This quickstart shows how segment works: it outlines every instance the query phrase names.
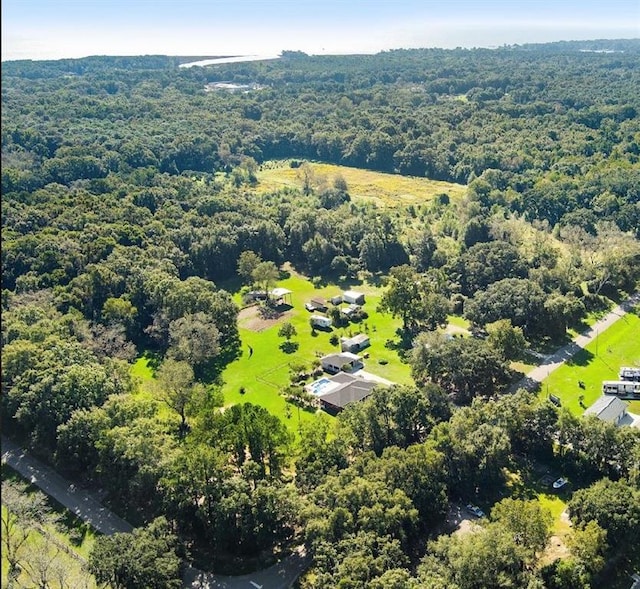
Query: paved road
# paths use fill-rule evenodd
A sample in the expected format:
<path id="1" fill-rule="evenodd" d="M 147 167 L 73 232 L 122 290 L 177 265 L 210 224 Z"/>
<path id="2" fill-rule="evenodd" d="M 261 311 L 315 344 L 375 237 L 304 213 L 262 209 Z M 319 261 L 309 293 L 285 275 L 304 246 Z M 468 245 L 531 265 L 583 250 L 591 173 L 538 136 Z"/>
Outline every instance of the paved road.
<path id="1" fill-rule="evenodd" d="M 519 382 L 513 385 L 512 389 L 525 388 L 532 390 L 537 389 L 542 381 L 563 364 L 595 339 L 602 332 L 626 315 L 636 304 L 640 303 L 640 293 L 635 293 L 633 296 L 616 307 L 591 327 L 578 336 L 570 343 L 545 358 L 536 368 L 531 371 Z"/>
<path id="2" fill-rule="evenodd" d="M 25 450 L 2 435 L 0 439 L 2 452 L 2 462 L 7 464 L 32 483 L 100 532 L 106 535 L 111 535 L 118 532 L 131 532 L 133 527 L 101 504 L 99 500 L 90 492 L 82 489 L 77 489 L 67 480 L 62 477 L 53 469 L 32 456 Z M 295 581 L 310 565 L 310 560 L 301 549 L 271 567 L 248 575 L 236 576 L 223 576 L 204 572 L 189 566 L 184 577 L 184 587 L 190 589 L 288 589 Z"/>
<path id="3" fill-rule="evenodd" d="M 289 589 L 296 580 L 311 564 L 311 560 L 301 549 L 283 559 L 278 563 L 266 569 L 250 574 L 239 576 L 230 576 L 214 575 L 191 568 L 187 570 L 184 578 L 186 587 L 194 589 Z"/>
<path id="4" fill-rule="evenodd" d="M 108 535 L 118 532 L 132 532 L 132 526 L 108 510 L 88 491 L 75 488 L 52 469 L 32 457 L 24 450 L 3 436 L 1 440 L 2 452 L 2 462 L 6 463 L 78 516 L 102 533 Z M 310 565 L 310 559 L 300 550 L 270 567 L 251 574 L 239 576 L 228 576 L 214 575 L 189 567 L 185 573 L 184 586 L 191 589 L 288 589 L 295 581 Z M 596 338 L 598 334 L 623 317 L 632 307 L 640 302 L 640 292 L 618 306 L 567 345 L 545 358 L 541 364 L 530 372 L 519 382 L 514 385 L 514 389 L 521 388 L 536 389 L 547 376 Z"/>
<path id="5" fill-rule="evenodd" d="M 51 468 L 31 456 L 23 449 L 2 435 L 1 439 L 2 453 L 2 463 L 6 463 L 26 479 L 30 481 L 101 533 L 109 535 L 119 532 L 132 532 L 132 526 L 102 505 L 92 493 L 83 489 L 76 489 L 70 482 L 59 475 Z"/>

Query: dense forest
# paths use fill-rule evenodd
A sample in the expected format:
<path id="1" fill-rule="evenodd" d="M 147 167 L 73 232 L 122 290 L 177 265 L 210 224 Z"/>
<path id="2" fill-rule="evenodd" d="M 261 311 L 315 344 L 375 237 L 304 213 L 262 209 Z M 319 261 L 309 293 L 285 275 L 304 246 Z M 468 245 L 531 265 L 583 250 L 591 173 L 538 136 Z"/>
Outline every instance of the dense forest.
<path id="1" fill-rule="evenodd" d="M 588 316 L 638 289 L 640 269 L 640 40 L 620 40 L 464 50 L 398 50 L 359 56 L 313 56 L 286 50 L 279 59 L 201 67 L 179 67 L 198 58 L 154 56 L 3 62 L 2 71 L 2 429 L 67 475 L 106 490 L 108 504 L 138 526 L 139 542 L 104 538 L 90 561 L 97 579 L 117 587 L 144 586 L 173 586 L 178 565 L 141 571 L 119 565 L 138 562 L 140 545 L 153 547 L 159 531 L 168 539 L 161 548 L 210 571 L 240 572 L 304 544 L 313 561 L 301 588 L 596 588 L 640 540 L 640 447 L 638 431 L 576 417 L 526 391 L 502 395 L 510 383 L 510 345 L 559 343 Z M 285 261 L 302 274 L 323 279 L 361 276 L 380 279 L 386 286 L 381 309 L 401 319 L 397 351 L 411 367 L 414 385 L 378 389 L 364 402 L 351 405 L 333 421 L 319 417 L 295 437 L 285 423 L 257 403 L 226 405 L 221 389 L 222 370 L 240 354 L 239 309 L 227 286 L 235 280 L 268 284 Z M 463 200 L 442 193 L 416 206 L 378 207 L 352 196 L 345 179 L 314 179 L 310 160 L 466 185 Z M 569 504 L 573 538 L 568 556 L 547 562 L 540 559 L 550 535 L 549 516 L 511 480 L 537 461 L 556 465 L 581 484 Z M 450 503 L 475 500 L 494 506 L 479 532 L 462 536 L 443 533 Z M 260 192 L 258 172 L 278 159 L 299 170 L 300 186 Z M 157 390 L 153 400 L 137 394 L 130 363 L 145 352 L 154 353 Z M 444 338 L 436 331 L 450 313 L 465 317 L 484 338 Z M 215 85 L 221 81 L 241 87 L 236 92 Z"/>

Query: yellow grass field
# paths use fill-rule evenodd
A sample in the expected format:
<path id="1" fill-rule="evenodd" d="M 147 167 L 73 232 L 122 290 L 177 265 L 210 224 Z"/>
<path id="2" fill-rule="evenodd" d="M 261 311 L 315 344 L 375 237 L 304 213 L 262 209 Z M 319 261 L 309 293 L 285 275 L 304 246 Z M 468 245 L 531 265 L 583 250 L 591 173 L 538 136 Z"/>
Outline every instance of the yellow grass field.
<path id="1" fill-rule="evenodd" d="M 393 207 L 427 203 L 437 195 L 445 193 L 454 201 L 460 198 L 466 193 L 467 187 L 464 185 L 432 180 L 426 178 L 410 177 L 323 163 L 309 162 L 313 173 L 313 186 L 332 185 L 335 178 L 341 176 L 346 181 L 349 193 L 354 200 L 366 200 L 382 207 Z M 257 174 L 259 184 L 257 188 L 258 193 L 274 191 L 284 187 L 302 188 L 300 168 L 291 168 L 287 159 L 282 161 L 271 161 L 263 164 Z"/>

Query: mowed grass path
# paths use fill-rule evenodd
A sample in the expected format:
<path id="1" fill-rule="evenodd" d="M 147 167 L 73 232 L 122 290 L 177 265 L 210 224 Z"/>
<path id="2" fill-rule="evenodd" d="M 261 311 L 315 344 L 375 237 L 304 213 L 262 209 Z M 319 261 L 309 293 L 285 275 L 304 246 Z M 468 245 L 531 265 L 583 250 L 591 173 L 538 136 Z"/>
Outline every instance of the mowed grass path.
<path id="1" fill-rule="evenodd" d="M 327 186 L 332 186 L 334 179 L 340 175 L 346 181 L 351 198 L 370 201 L 380 206 L 404 206 L 412 204 L 424 204 L 440 194 L 446 193 L 453 202 L 466 194 L 467 186 L 463 185 L 417 177 L 411 177 L 316 162 L 309 162 L 315 178 L 326 180 Z M 257 175 L 259 183 L 255 190 L 259 193 L 273 191 L 285 187 L 302 188 L 299 168 L 291 168 L 288 161 L 272 161 L 262 166 Z"/>
<path id="2" fill-rule="evenodd" d="M 567 407 L 573 414 L 580 415 L 585 411 L 580 405 L 580 395 L 584 395 L 584 403 L 587 408 L 601 396 L 602 380 L 618 380 L 618 371 L 621 366 L 640 366 L 640 323 L 639 310 L 637 306 L 632 312 L 625 315 L 605 331 L 598 334 L 596 339 L 543 381 L 540 394 L 545 397 L 549 394 L 557 395 L 561 399 L 563 407 Z M 629 407 L 630 413 L 640 414 L 640 401 L 632 401 Z M 585 389 L 579 388 L 578 381 L 583 381 Z"/>
<path id="3" fill-rule="evenodd" d="M 365 321 L 329 331 L 316 330 L 316 334 L 312 335 L 309 319 L 312 314 L 304 308 L 304 303 L 315 296 L 327 299 L 340 293 L 341 289 L 336 285 L 327 285 L 317 289 L 309 280 L 292 273 L 289 277 L 278 282 L 277 286 L 291 290 L 292 308 L 275 324 L 261 331 L 250 330 L 243 321 L 239 321 L 239 331 L 242 344 L 241 356 L 222 372 L 225 405 L 247 402 L 259 404 L 285 420 L 294 431 L 298 429 L 298 412 L 301 421 L 309 420 L 313 414 L 306 411 L 298 411 L 296 407 L 287 404 L 280 391 L 289 383 L 289 365 L 302 363 L 310 367 L 313 360 L 327 354 L 339 351 L 339 347 L 332 346 L 329 340 L 332 334 L 347 336 L 359 333 L 369 333 L 372 345 L 363 352 L 369 354 L 364 369 L 394 382 L 412 384 L 409 365 L 402 363 L 396 351 L 386 346 L 387 341 L 397 341 L 396 329 L 400 326 L 400 320 L 378 313 L 376 309 L 383 289 L 367 284 L 353 283 L 353 289 L 365 293 L 366 299 L 363 309 L 370 315 Z M 294 353 L 286 353 L 279 347 L 285 340 L 276 334 L 284 321 L 292 322 L 298 334 L 290 340 L 300 345 Z M 235 296 L 239 302 L 240 296 L 237 292 Z"/>

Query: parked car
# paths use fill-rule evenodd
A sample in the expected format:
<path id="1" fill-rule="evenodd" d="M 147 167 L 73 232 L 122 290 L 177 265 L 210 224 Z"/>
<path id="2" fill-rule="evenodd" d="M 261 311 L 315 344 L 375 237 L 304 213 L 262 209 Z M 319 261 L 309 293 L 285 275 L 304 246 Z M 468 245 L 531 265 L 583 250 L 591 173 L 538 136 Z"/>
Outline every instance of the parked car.
<path id="1" fill-rule="evenodd" d="M 566 478 L 562 477 L 553 482 L 553 488 L 557 490 L 561 489 L 567 485 L 568 484 L 568 480 Z"/>
<path id="2" fill-rule="evenodd" d="M 467 504 L 466 506 L 466 510 L 471 514 L 479 518 L 485 517 L 485 513 L 477 506 L 472 504 Z"/>

